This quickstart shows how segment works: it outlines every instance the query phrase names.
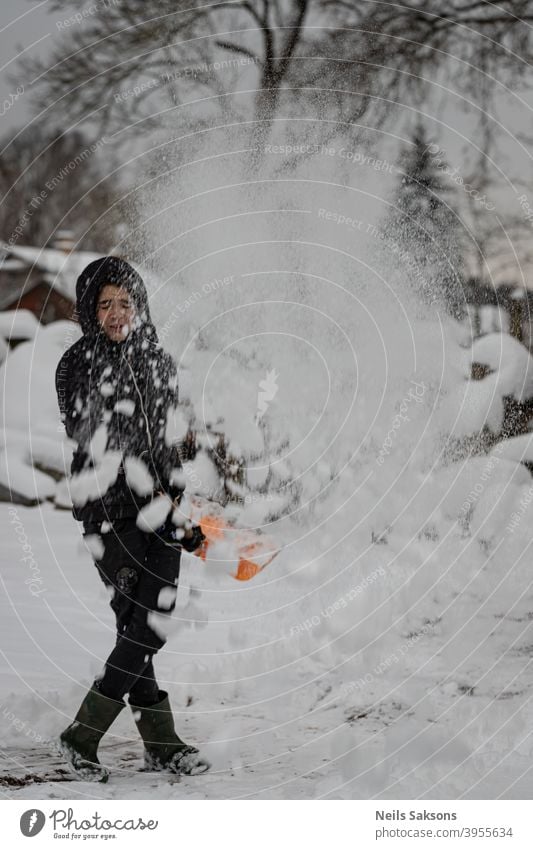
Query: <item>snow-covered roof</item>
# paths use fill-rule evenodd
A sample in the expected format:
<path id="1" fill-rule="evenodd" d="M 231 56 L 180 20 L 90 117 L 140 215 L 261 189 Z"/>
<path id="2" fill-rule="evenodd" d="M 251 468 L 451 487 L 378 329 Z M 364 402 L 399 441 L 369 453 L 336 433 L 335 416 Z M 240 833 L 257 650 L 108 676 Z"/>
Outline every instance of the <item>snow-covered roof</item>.
<path id="1" fill-rule="evenodd" d="M 6 258 L 7 255 L 4 253 L 0 258 L 0 269 L 3 271 L 21 271 L 26 267 L 25 263 L 20 260 Z"/>
<path id="2" fill-rule="evenodd" d="M 74 251 L 70 253 L 50 248 L 37 248 L 25 246 L 12 246 L 0 242 L 0 247 L 4 253 L 3 263 L 0 256 L 0 270 L 13 270 L 20 271 L 26 268 L 30 271 L 33 267 L 41 272 L 45 281 L 52 287 L 71 300 L 75 302 L 75 289 L 76 281 L 80 273 L 90 262 L 101 257 L 101 254 L 85 251 Z M 17 262 L 18 266 L 13 266 L 12 262 Z"/>

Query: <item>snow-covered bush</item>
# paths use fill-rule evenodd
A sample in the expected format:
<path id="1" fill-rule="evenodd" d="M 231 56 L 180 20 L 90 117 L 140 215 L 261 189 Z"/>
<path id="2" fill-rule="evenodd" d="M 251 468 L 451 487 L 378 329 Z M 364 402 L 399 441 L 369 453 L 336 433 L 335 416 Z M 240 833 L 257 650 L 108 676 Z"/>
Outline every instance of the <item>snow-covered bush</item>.
<path id="1" fill-rule="evenodd" d="M 4 361 L 9 350 L 9 341 L 15 341 L 28 340 L 33 339 L 38 328 L 39 323 L 35 316 L 28 310 L 20 309 L 14 310 L 7 310 L 0 312 L 0 363 Z"/>
<path id="2" fill-rule="evenodd" d="M 449 433 L 448 455 L 453 459 L 473 453 L 485 452 L 500 441 L 527 431 L 529 421 L 533 415 L 533 359 L 527 349 L 508 333 L 491 333 L 474 340 L 465 355 L 465 378 L 459 381 L 447 400 L 445 425 Z"/>
<path id="3" fill-rule="evenodd" d="M 6 359 L 0 368 L 0 390 L 2 398 L 1 416 L 0 483 L 4 489 L 4 497 L 31 503 L 47 499 L 65 500 L 64 489 L 59 483 L 69 468 L 73 445 L 65 436 L 59 417 L 55 387 L 55 372 L 58 361 L 64 350 L 77 340 L 80 330 L 73 322 L 60 321 L 45 326 L 39 325 L 33 339 L 22 343 L 8 353 Z"/>

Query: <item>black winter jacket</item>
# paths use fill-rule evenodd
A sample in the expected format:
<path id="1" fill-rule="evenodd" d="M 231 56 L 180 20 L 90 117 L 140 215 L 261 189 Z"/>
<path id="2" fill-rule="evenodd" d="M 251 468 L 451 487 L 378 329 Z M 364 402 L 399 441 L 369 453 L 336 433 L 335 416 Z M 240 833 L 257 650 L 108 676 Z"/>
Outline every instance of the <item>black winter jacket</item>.
<path id="1" fill-rule="evenodd" d="M 166 440 L 167 418 L 178 402 L 177 373 L 173 360 L 160 346 L 150 316 L 146 291 L 142 279 L 128 263 L 115 257 L 106 257 L 89 264 L 76 283 L 77 312 L 84 335 L 64 353 L 56 369 L 56 388 L 61 416 L 67 433 L 77 444 L 71 467 L 71 487 L 74 517 L 85 522 L 136 516 L 139 510 L 150 502 L 156 491 L 163 491 L 174 499 L 182 494 L 179 451 L 175 443 Z M 96 318 L 96 304 L 99 291 L 107 282 L 128 289 L 136 307 L 137 317 L 136 325 L 123 342 L 113 342 L 101 329 Z M 131 474 L 127 477 L 124 462 L 129 457 L 140 459 L 153 480 L 152 492 L 143 491 Z"/>

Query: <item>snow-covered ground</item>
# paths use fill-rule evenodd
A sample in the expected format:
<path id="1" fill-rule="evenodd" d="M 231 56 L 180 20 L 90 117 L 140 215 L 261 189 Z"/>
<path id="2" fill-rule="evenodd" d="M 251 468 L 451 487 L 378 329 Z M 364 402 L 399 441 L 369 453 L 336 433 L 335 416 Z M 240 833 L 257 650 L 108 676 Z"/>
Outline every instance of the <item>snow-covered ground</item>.
<path id="1" fill-rule="evenodd" d="M 162 687 L 169 691 L 179 733 L 203 749 L 214 765 L 209 774 L 176 782 L 165 775 L 121 774 L 112 745 L 130 740 L 132 751 L 142 755 L 130 711 L 123 711 L 102 744 L 102 760 L 117 767 L 108 785 L 47 783 L 0 789 L 5 798 L 496 798 L 530 798 L 533 788 L 531 753 L 533 610 L 531 556 L 533 487 L 530 473 L 520 460 L 528 456 L 529 438 L 495 447 L 487 456 L 445 463 L 441 457 L 446 434 L 467 435 L 478 431 L 497 397 L 498 380 L 477 381 L 478 403 L 470 404 L 467 377 L 472 354 L 465 342 L 465 328 L 420 317 L 404 329 L 414 337 L 414 359 L 400 325 L 391 333 L 395 312 L 382 304 L 380 321 L 388 332 L 386 357 L 378 359 L 380 340 L 363 316 L 357 329 L 361 363 L 358 370 L 333 344 L 328 353 L 337 366 L 321 373 L 294 339 L 278 340 L 270 358 L 257 342 L 254 358 L 216 355 L 199 348 L 181 366 L 182 395 L 249 453 L 248 478 L 261 484 L 265 463 L 273 468 L 269 495 L 291 507 L 274 523 L 265 518 L 273 503 L 255 496 L 244 505 L 241 525 L 262 524 L 282 551 L 266 569 L 248 583 L 235 581 L 221 551 L 206 563 L 184 554 L 173 631 L 155 663 Z M 3 648 L 0 741 L 6 758 L 56 735 L 67 725 L 114 644 L 113 620 L 105 591 L 71 514 L 52 503 L 60 485 L 47 475 L 46 499 L 36 507 L 0 504 L 2 539 L 0 643 Z M 2 369 L 6 481 L 17 479 L 21 457 L 28 486 L 35 482 L 31 457 L 59 470 L 70 454 L 58 424 L 51 374 L 70 328 L 60 322 L 10 353 Z M 187 479 L 188 488 L 210 488 L 212 471 L 203 452 Z M 30 391 L 10 404 L 22 380 Z M 264 411 L 264 431 L 257 424 L 257 409 Z M 289 498 L 283 479 L 292 481 Z"/>
<path id="2" fill-rule="evenodd" d="M 205 565 L 191 555 L 184 555 L 174 629 L 164 650 L 155 659 L 162 686 L 170 692 L 178 728 L 185 738 L 202 746 L 215 765 L 209 774 L 174 783 L 163 775 L 112 776 L 107 786 L 78 782 L 31 785 L 17 790 L 2 788 L 3 798 L 460 798 L 531 798 L 531 756 L 533 605 L 530 553 L 520 529 L 532 523 L 526 514 L 516 529 L 480 546 L 482 536 L 463 536 L 457 524 L 445 519 L 419 537 L 400 527 L 373 544 L 369 524 L 341 533 L 341 517 L 332 518 L 340 542 L 319 543 L 323 530 L 289 545 L 267 569 L 249 583 L 237 582 L 215 563 Z M 2 746 L 30 748 L 35 740 L 56 735 L 69 722 L 94 674 L 99 671 L 115 639 L 107 595 L 70 513 L 45 504 L 35 509 L 1 505 L 3 547 L 1 641 L 3 652 L 0 724 Z M 123 711 L 108 737 L 110 744 L 128 738 L 141 753 L 130 711 Z M 360 518 L 363 505 L 356 492 L 350 515 Z M 102 759 L 113 765 L 112 753 L 102 747 Z"/>

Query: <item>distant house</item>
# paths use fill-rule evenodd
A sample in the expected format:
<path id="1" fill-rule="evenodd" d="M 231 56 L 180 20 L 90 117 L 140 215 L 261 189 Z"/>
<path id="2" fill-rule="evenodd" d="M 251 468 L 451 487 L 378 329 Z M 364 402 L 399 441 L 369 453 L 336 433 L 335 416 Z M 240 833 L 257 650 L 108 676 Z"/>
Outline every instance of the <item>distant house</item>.
<path id="1" fill-rule="evenodd" d="M 520 341 L 533 353 L 533 291 L 514 284 L 501 284 L 496 287 L 481 284 L 473 278 L 465 283 L 465 294 L 468 313 L 475 337 L 495 332 L 504 332 L 510 334 Z"/>
<path id="2" fill-rule="evenodd" d="M 96 253 L 74 250 L 74 244 L 68 232 L 59 233 L 52 246 L 43 249 L 23 246 L 12 246 L 0 241 L 0 312 L 23 309 L 30 312 L 43 324 L 48 324 L 56 320 L 72 318 L 75 302 L 75 286 L 77 278 L 87 264 L 101 255 Z"/>

